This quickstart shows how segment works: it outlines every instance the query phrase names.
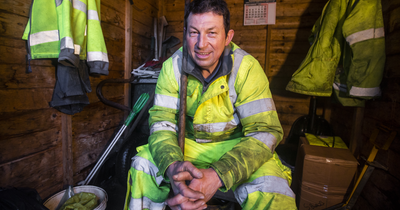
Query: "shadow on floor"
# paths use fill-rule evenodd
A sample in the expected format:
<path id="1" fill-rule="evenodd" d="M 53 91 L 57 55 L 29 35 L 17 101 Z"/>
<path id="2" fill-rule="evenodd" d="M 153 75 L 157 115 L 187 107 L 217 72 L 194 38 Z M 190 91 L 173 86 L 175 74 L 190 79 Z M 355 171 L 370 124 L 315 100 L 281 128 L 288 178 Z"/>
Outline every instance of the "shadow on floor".
<path id="1" fill-rule="evenodd" d="M 108 200 L 106 210 L 123 210 L 124 206 L 125 199 L 126 193 L 126 186 L 122 186 L 119 182 L 115 177 L 114 177 L 109 180 L 105 181 L 100 187 L 101 187 L 107 192 L 108 196 Z"/>

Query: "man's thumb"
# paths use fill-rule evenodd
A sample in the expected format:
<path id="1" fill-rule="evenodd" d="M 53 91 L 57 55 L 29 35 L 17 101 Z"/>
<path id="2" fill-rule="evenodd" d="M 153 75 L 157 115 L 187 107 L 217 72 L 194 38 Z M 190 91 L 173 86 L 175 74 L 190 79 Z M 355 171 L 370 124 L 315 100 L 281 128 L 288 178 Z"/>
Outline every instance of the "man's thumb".
<path id="1" fill-rule="evenodd" d="M 193 172 L 192 176 L 195 178 L 199 179 L 203 177 L 203 173 L 198 169 L 196 168 Z"/>

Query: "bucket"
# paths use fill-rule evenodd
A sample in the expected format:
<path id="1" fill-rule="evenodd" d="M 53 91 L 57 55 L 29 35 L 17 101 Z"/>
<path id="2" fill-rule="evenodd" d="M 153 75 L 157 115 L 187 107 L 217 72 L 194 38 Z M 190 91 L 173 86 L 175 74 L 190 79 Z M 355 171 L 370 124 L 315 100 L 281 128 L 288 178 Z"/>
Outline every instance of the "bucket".
<path id="1" fill-rule="evenodd" d="M 100 187 L 87 185 L 83 185 L 83 186 L 72 187 L 75 194 L 82 192 L 86 192 L 95 194 L 97 196 L 98 200 L 98 204 L 100 204 L 93 210 L 104 210 L 106 209 L 106 205 L 108 198 L 106 191 Z M 59 192 L 52 196 L 42 204 L 50 210 L 55 210 L 55 209 L 62 198 L 66 190 L 62 190 L 64 191 Z"/>

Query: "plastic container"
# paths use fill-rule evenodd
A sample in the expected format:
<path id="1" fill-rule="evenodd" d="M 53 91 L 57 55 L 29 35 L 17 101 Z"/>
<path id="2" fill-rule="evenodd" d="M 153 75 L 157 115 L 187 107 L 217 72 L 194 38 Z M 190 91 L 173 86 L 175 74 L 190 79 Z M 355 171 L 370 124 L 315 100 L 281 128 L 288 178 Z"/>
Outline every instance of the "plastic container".
<path id="1" fill-rule="evenodd" d="M 99 187 L 95 186 L 87 185 L 82 186 L 72 187 L 75 194 L 82 192 L 94 193 L 97 197 L 98 199 L 98 203 L 99 205 L 93 210 L 105 210 L 108 199 L 108 196 L 105 190 Z M 59 192 L 52 196 L 42 204 L 50 210 L 54 210 L 57 206 L 63 196 L 66 190 L 62 190 L 64 191 Z"/>

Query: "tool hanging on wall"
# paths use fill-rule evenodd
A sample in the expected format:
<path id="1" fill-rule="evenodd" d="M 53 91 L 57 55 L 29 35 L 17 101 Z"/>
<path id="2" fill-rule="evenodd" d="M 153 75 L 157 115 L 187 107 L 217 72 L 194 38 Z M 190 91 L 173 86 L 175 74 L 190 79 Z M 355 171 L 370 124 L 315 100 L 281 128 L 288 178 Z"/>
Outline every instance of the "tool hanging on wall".
<path id="1" fill-rule="evenodd" d="M 162 56 L 162 51 L 163 51 L 162 47 L 164 39 L 164 35 L 166 26 L 168 26 L 168 23 L 165 17 L 166 16 L 163 16 L 159 18 L 159 37 L 158 54 L 159 52 L 158 57 L 161 58 Z"/>
<path id="2" fill-rule="evenodd" d="M 155 45 L 155 52 L 154 61 L 158 61 L 158 43 L 159 39 L 158 41 L 157 28 L 157 19 L 155 16 L 153 24 L 154 25 L 154 29 Z"/>

